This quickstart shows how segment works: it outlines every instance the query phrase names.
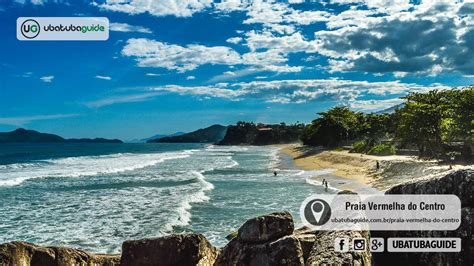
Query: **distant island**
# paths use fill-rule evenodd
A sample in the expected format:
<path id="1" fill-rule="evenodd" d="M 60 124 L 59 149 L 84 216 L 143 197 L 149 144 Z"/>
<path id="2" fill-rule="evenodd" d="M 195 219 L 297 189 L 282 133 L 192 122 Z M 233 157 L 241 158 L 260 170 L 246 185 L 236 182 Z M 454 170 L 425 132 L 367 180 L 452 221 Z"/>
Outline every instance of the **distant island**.
<path id="1" fill-rule="evenodd" d="M 188 133 L 176 136 L 169 136 L 156 139 L 148 140 L 147 143 L 214 143 L 218 142 L 222 140 L 226 134 L 227 126 L 226 126 L 216 124 L 209 127 L 201 129 Z"/>
<path id="2" fill-rule="evenodd" d="M 265 124 L 259 123 L 257 124 L 249 122 L 238 122 L 237 124 L 229 127 L 225 136 L 224 139 L 217 143 L 219 145 L 261 145 L 282 144 L 299 142 L 300 138 L 305 127 L 305 124 L 300 124 L 286 125 L 285 123 L 275 124 Z"/>
<path id="3" fill-rule="evenodd" d="M 187 133 L 179 131 L 172 134 L 158 134 L 150 137 L 135 141 L 133 142 L 144 143 L 148 141 L 155 140 L 156 140 L 167 137 L 173 137 L 183 135 Z"/>
<path id="4" fill-rule="evenodd" d="M 120 140 L 116 139 L 110 139 L 98 138 L 92 139 L 88 138 L 74 139 L 65 139 L 57 135 L 39 132 L 34 130 L 29 130 L 20 128 L 10 132 L 0 132 L 0 143 L 124 143 Z"/>

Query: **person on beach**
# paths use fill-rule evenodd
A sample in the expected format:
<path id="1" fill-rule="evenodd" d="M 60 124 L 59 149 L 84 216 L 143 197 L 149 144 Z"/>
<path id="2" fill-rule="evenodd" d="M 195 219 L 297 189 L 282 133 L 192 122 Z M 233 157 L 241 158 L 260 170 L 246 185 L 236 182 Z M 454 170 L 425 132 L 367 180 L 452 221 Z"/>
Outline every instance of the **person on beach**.
<path id="1" fill-rule="evenodd" d="M 274 173 L 273 173 L 275 177 L 277 176 L 277 172 L 275 170 Z"/>
<path id="2" fill-rule="evenodd" d="M 325 181 L 325 190 L 327 193 L 328 189 L 328 183 L 329 182 Z"/>
<path id="3" fill-rule="evenodd" d="M 376 170 L 379 170 L 380 168 L 380 166 L 379 161 L 376 161 Z"/>
<path id="4" fill-rule="evenodd" d="M 322 183 L 322 185 L 325 185 L 326 181 L 327 180 L 323 178 Z"/>

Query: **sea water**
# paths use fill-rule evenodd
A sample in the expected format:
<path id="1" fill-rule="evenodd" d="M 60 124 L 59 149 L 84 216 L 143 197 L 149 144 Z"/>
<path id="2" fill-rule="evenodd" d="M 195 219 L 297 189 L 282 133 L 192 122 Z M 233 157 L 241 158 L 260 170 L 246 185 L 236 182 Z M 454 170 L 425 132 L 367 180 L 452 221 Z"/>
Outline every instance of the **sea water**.
<path id="1" fill-rule="evenodd" d="M 61 245 L 80 248 L 93 252 L 118 253 L 124 240 L 161 236 L 173 233 L 193 232 L 202 233 L 213 245 L 222 246 L 227 243 L 225 236 L 235 231 L 247 219 L 272 212 L 286 210 L 292 213 L 296 223 L 300 226 L 299 209 L 302 200 L 314 193 L 333 193 L 334 191 L 325 192 L 322 186 L 310 179 L 311 176 L 327 174 L 327 171 L 304 171 L 296 169 L 279 155 L 278 147 L 220 146 L 197 144 L 1 144 L 0 149 L 0 243 L 17 240 L 27 241 L 43 245 Z"/>

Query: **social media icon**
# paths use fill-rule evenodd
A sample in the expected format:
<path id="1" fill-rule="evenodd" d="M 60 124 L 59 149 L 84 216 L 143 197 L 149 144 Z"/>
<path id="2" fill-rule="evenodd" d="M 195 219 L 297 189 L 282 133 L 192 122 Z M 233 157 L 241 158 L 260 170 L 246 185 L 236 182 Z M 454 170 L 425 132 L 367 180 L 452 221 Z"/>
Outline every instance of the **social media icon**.
<path id="1" fill-rule="evenodd" d="M 348 252 L 349 250 L 349 239 L 347 238 L 335 238 L 334 246 L 334 250 L 337 252 Z"/>
<path id="2" fill-rule="evenodd" d="M 352 246 L 353 251 L 366 251 L 366 239 L 364 238 L 354 238 L 352 242 L 353 245 Z"/>
<path id="3" fill-rule="evenodd" d="M 328 203 L 321 199 L 311 199 L 305 203 L 302 215 L 303 220 L 313 226 L 320 226 L 328 222 L 331 215 L 331 209 Z"/>
<path id="4" fill-rule="evenodd" d="M 372 253 L 373 252 L 383 252 L 384 250 L 384 238 L 371 238 L 370 241 L 369 247 Z"/>

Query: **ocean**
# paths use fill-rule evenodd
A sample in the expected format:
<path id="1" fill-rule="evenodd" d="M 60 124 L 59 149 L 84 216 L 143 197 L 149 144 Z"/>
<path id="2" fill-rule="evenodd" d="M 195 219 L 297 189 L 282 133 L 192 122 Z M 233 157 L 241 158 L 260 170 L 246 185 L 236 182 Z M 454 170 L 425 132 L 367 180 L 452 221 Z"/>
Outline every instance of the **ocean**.
<path id="1" fill-rule="evenodd" d="M 301 202 L 308 196 L 315 193 L 334 193 L 334 191 L 325 192 L 318 182 L 310 180 L 311 176 L 328 174 L 329 171 L 303 171 L 293 167 L 290 159 L 280 154 L 277 147 L 231 146 L 217 146 L 205 144 L 1 144 L 0 149 L 0 243 L 17 240 L 27 241 L 42 245 L 60 245 L 85 249 L 92 252 L 120 253 L 123 240 L 162 236 L 173 233 L 194 232 L 203 233 L 210 242 L 217 246 L 224 246 L 227 242 L 225 236 L 237 230 L 247 219 L 272 212 L 286 210 L 291 212 L 297 224 L 301 225 L 299 210 Z M 279 173 L 275 178 L 273 171 Z"/>

